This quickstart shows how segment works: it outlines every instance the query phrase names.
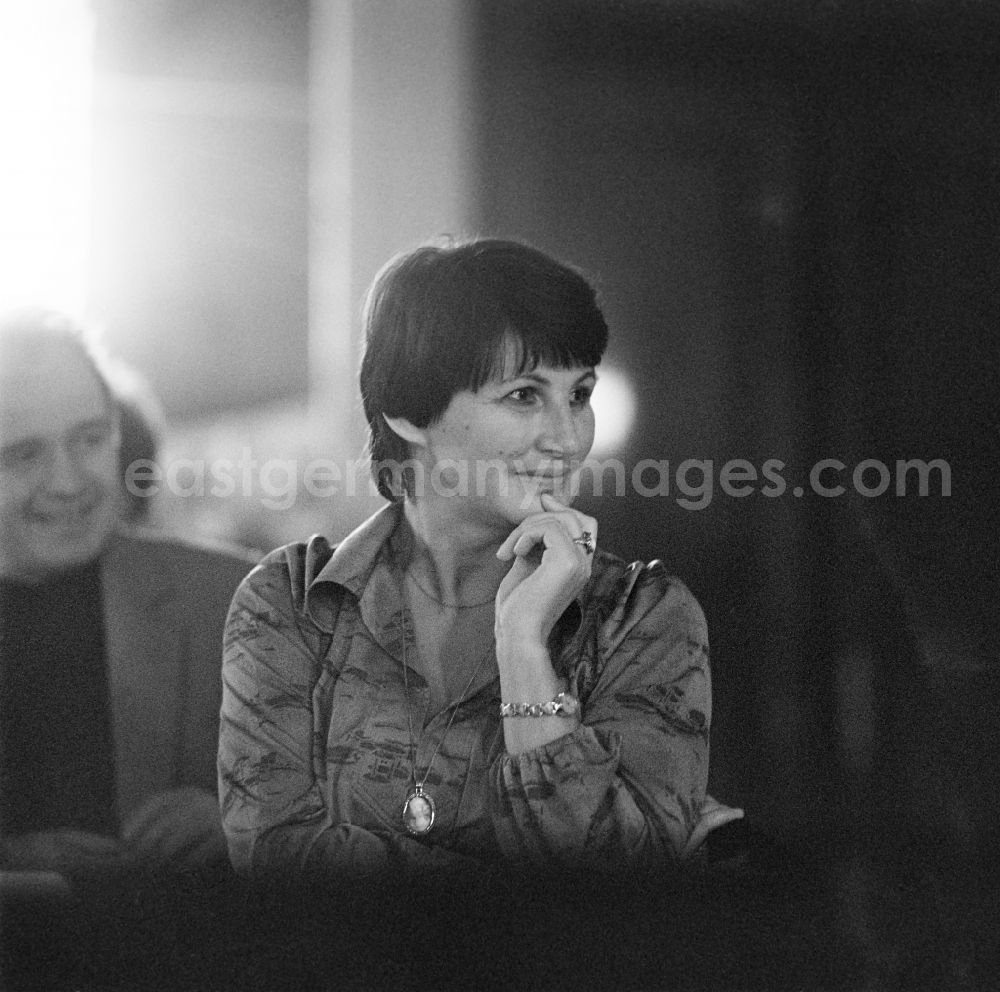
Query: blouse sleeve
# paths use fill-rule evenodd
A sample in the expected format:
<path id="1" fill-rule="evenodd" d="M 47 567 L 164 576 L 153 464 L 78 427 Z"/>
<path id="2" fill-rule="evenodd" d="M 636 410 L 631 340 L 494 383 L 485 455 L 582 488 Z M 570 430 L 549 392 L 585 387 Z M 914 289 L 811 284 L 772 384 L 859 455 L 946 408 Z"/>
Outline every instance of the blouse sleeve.
<path id="1" fill-rule="evenodd" d="M 505 856 L 515 860 L 596 859 L 610 867 L 641 862 L 677 860 L 699 815 L 707 788 L 711 691 L 706 624 L 701 608 L 683 584 L 668 576 L 660 562 L 631 566 L 623 581 L 625 588 L 596 632 L 594 684 L 583 701 L 581 726 L 538 749 L 515 756 L 503 754 L 493 768 L 494 823 Z"/>
<path id="2" fill-rule="evenodd" d="M 454 868 L 457 856 L 425 847 L 404 836 L 378 834 L 350 824 L 333 822 L 313 764 L 314 726 L 313 692 L 324 672 L 319 658 L 323 634 L 299 616 L 293 607 L 288 565 L 275 552 L 242 582 L 231 604 L 224 634 L 223 685 L 218 762 L 220 805 L 231 861 L 238 873 L 252 878 L 351 877 L 413 867 Z"/>

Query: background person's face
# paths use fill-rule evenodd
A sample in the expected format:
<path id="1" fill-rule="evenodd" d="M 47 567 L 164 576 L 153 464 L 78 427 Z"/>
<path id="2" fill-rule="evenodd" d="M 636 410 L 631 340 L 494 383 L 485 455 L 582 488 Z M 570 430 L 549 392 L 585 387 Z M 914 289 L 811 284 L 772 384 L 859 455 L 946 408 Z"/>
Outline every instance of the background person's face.
<path id="1" fill-rule="evenodd" d="M 96 558 L 114 527 L 118 488 L 117 421 L 100 384 L 84 357 L 68 342 L 40 340 L 29 345 L 22 341 L 4 342 L 0 354 L 0 576 L 33 583 Z"/>

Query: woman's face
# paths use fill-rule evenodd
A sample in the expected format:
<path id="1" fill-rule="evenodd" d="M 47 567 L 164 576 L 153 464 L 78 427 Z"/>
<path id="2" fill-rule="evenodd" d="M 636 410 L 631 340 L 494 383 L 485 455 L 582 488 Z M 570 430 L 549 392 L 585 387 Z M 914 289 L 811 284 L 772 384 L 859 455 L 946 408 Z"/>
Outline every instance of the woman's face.
<path id="1" fill-rule="evenodd" d="M 499 524 L 508 531 L 527 516 L 541 510 L 540 495 L 547 492 L 568 505 L 576 496 L 580 465 L 591 449 L 596 425 L 590 399 L 596 380 L 594 368 L 578 366 L 566 369 L 540 365 L 527 372 L 506 371 L 476 391 L 462 390 L 454 396 L 439 421 L 425 429 L 424 490 L 429 496 L 453 499 L 457 514 Z"/>

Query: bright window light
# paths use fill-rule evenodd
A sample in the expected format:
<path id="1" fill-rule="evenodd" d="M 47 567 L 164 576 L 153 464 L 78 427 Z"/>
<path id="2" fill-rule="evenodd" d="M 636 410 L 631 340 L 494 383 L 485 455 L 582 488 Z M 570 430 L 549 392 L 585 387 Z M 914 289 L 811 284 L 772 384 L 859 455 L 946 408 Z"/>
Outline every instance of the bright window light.
<path id="1" fill-rule="evenodd" d="M 627 437 L 632 426 L 635 412 L 635 400 L 634 389 L 629 379 L 616 368 L 603 364 L 598 369 L 598 381 L 592 397 L 597 429 L 591 455 L 596 458 L 604 457 L 617 450 Z"/>
<path id="2" fill-rule="evenodd" d="M 35 303 L 81 313 L 86 305 L 86 280 L 89 231 L 92 62 L 92 16 L 88 0 L 4 0 L 0 5 L 0 129 L 3 145 L 0 155 L 0 308 Z"/>

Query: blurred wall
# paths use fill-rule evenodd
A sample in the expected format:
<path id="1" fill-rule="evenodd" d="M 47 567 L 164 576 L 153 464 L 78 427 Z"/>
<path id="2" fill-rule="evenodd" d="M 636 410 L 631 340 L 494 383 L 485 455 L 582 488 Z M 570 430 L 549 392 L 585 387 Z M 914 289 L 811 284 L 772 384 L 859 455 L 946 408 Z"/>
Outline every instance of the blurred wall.
<path id="1" fill-rule="evenodd" d="M 531 3 L 482 4 L 479 66 L 482 227 L 527 238 L 588 268 L 602 288 L 614 334 L 608 358 L 630 374 L 639 399 L 638 425 L 621 453 L 626 464 L 644 458 L 727 460 L 781 458 L 790 486 L 781 498 L 715 496 L 699 509 L 682 509 L 676 497 L 603 499 L 588 506 L 602 519 L 602 542 L 626 555 L 661 556 L 691 585 L 707 610 L 713 647 L 717 731 L 713 738 L 713 789 L 752 808 L 759 826 L 789 840 L 808 838 L 847 847 L 880 835 L 889 843 L 961 843 L 993 817 L 988 750 L 997 722 L 973 701 L 996 698 L 996 641 L 987 632 L 998 589 L 996 512 L 990 477 L 997 449 L 998 179 L 997 19 L 987 11 L 914 4 L 867 14 L 862 4 L 822 10 L 761 5 Z M 952 470 L 952 496 L 810 497 L 808 467 L 825 457 L 853 466 L 865 459 L 946 459 Z M 945 650 L 930 650 L 927 631 L 944 632 Z M 978 796 L 963 813 L 963 788 Z"/>
<path id="2" fill-rule="evenodd" d="M 95 0 L 95 89 L 94 194 L 90 309 L 116 352 L 146 372 L 171 416 L 201 415 L 306 393 L 307 384 L 308 82 L 308 4 L 297 0 L 146 0 Z"/>
<path id="3" fill-rule="evenodd" d="M 805 522 L 789 500 L 734 499 L 709 490 L 687 510 L 675 474 L 685 459 L 709 460 L 718 467 L 731 458 L 801 462 L 802 424 L 792 412 L 800 396 L 791 305 L 793 244 L 799 219 L 798 152 L 791 96 L 738 52 L 720 53 L 715 42 L 667 19 L 652 19 L 617 8 L 604 14 L 585 4 L 509 4 L 487 5 L 482 74 L 498 81 L 483 87 L 484 227 L 523 236 L 585 267 L 600 284 L 613 332 L 608 360 L 627 372 L 638 399 L 636 428 L 616 455 L 629 467 L 643 459 L 668 460 L 670 489 L 662 496 L 643 496 L 628 486 L 620 496 L 587 506 L 602 520 L 602 543 L 626 557 L 661 557 L 690 584 L 708 612 L 716 677 L 717 734 L 714 788 L 735 802 L 767 790 L 771 778 L 801 792 L 813 777 L 798 728 L 809 717 L 801 684 L 806 597 L 802 593 L 801 532 Z M 782 623 L 766 622 L 762 601 L 783 604 Z M 781 569 L 761 568 L 766 547 L 786 562 Z M 786 808 L 804 812 L 806 803 L 800 794 Z M 765 739 L 755 732 L 759 723 L 771 727 Z M 687 476 L 696 487 L 702 477 L 696 469 Z"/>

